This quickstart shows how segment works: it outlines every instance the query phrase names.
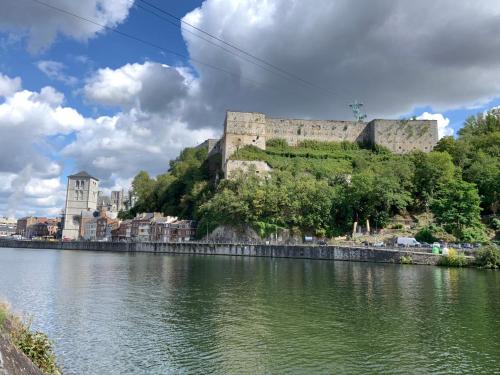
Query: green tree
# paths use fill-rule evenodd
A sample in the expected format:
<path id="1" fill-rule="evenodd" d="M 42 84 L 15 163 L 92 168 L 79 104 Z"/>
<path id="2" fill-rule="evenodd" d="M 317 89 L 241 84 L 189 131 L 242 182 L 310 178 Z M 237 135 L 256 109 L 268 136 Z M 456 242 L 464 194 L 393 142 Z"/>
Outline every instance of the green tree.
<path id="1" fill-rule="evenodd" d="M 452 180 L 451 182 L 440 184 L 435 199 L 433 199 L 431 207 L 437 221 L 440 224 L 450 233 L 462 240 L 468 240 L 479 241 L 484 238 L 484 227 L 480 220 L 480 212 L 481 212 L 479 195 L 475 185 L 461 180 Z"/>
<path id="2" fill-rule="evenodd" d="M 489 155 L 481 151 L 479 151 L 474 157 L 474 159 L 468 168 L 463 173 L 465 180 L 473 182 L 477 185 L 481 200 L 486 211 L 496 213 L 500 207 L 499 201 L 500 187 L 500 158 Z"/>
<path id="3" fill-rule="evenodd" d="M 434 196 L 437 185 L 449 182 L 454 178 L 455 168 L 453 164 L 451 156 L 446 152 L 432 152 L 427 154 L 420 152 L 415 154 L 413 159 L 415 164 L 414 185 L 416 198 L 422 208 L 427 208 L 431 200 Z"/>

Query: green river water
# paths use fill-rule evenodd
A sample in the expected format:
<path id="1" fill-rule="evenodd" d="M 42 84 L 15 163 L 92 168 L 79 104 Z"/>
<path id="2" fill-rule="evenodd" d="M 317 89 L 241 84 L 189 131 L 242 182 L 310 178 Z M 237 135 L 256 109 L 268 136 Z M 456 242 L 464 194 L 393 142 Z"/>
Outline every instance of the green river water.
<path id="1" fill-rule="evenodd" d="M 54 342 L 57 355 L 65 374 L 427 374 L 500 374 L 500 272 L 471 269 L 448 269 L 439 267 L 240 257 L 164 255 L 16 249 L 0 248 L 0 299 L 7 299 L 15 310 L 33 316 L 33 327 L 47 333 Z"/>

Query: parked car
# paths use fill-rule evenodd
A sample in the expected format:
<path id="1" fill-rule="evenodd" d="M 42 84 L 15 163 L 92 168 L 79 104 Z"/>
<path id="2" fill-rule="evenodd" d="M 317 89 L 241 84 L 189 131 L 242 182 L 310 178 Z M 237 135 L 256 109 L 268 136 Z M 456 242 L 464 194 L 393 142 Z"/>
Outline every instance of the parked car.
<path id="1" fill-rule="evenodd" d="M 417 247 L 421 245 L 415 238 L 411 237 L 397 237 L 396 244 L 397 246 L 404 247 Z"/>
<path id="2" fill-rule="evenodd" d="M 379 242 L 377 242 L 372 245 L 372 246 L 377 247 L 384 247 L 385 245 L 385 243 L 381 241 Z"/>

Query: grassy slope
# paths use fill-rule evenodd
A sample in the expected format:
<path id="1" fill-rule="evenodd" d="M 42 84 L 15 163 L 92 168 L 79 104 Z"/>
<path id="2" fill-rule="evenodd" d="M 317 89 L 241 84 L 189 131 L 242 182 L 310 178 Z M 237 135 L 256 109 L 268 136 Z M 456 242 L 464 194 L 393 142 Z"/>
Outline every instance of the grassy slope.
<path id="1" fill-rule="evenodd" d="M 277 139 L 268 141 L 265 151 L 252 146 L 245 146 L 232 155 L 231 159 L 240 160 L 259 160 L 267 162 L 273 169 L 286 170 L 293 172 L 305 172 L 310 173 L 320 178 L 330 178 L 338 175 L 351 174 L 354 169 L 362 168 L 400 156 L 393 155 L 384 150 L 372 150 L 368 148 L 362 148 L 360 145 L 346 142 L 338 143 L 311 141 L 306 141 L 295 147 L 289 146 L 282 140 Z"/>

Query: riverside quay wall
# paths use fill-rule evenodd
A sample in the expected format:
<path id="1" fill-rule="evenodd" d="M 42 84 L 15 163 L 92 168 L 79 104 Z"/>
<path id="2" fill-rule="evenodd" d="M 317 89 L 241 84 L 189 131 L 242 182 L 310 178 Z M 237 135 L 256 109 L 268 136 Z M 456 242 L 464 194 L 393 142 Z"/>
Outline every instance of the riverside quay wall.
<path id="1" fill-rule="evenodd" d="M 349 261 L 385 263 L 401 263 L 401 257 L 411 257 L 412 263 L 416 264 L 437 265 L 440 255 L 403 249 L 387 249 L 363 247 L 328 246 L 302 245 L 275 245 L 253 244 L 221 244 L 192 242 L 176 243 L 130 242 L 57 242 L 27 241 L 1 240 L 0 247 L 43 249 L 77 250 L 123 252 L 143 252 L 163 254 L 221 255 L 236 256 L 291 258 Z"/>

